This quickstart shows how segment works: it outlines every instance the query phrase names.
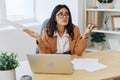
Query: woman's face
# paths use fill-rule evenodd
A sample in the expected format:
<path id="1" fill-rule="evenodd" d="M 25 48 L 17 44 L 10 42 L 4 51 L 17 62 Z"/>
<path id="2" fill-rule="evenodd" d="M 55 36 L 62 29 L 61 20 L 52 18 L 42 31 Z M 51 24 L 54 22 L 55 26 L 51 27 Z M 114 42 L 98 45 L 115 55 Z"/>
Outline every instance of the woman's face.
<path id="1" fill-rule="evenodd" d="M 56 15 L 56 21 L 58 26 L 64 26 L 68 24 L 69 20 L 69 14 L 67 9 L 65 8 L 63 8 L 59 10 Z"/>

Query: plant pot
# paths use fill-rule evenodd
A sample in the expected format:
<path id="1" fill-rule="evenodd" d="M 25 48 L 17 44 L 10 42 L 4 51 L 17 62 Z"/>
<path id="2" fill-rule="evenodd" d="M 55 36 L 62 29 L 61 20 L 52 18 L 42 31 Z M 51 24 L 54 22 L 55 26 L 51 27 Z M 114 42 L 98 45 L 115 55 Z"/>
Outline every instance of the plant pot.
<path id="1" fill-rule="evenodd" d="M 104 43 L 102 42 L 98 43 L 94 43 L 94 47 L 98 49 L 99 50 L 103 50 L 104 48 Z"/>
<path id="2" fill-rule="evenodd" d="M 101 9 L 113 9 L 114 8 L 114 4 L 112 3 L 99 3 L 99 6 L 97 6 Z"/>
<path id="3" fill-rule="evenodd" d="M 11 69 L 13 70 L 9 70 L 1 71 L 0 69 L 0 77 L 1 75 L 0 79 L 3 80 L 16 80 L 16 78 L 15 69 Z"/>
<path id="4" fill-rule="evenodd" d="M 120 0 L 115 0 L 114 5 L 115 10 L 116 9 L 120 9 L 120 3 L 119 2 Z"/>

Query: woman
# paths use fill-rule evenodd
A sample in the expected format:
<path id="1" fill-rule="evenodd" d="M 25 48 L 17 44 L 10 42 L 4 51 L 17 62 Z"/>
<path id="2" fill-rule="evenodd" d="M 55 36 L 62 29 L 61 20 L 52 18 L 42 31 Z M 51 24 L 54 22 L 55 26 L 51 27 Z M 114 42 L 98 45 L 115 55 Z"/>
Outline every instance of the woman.
<path id="1" fill-rule="evenodd" d="M 39 51 L 39 53 L 49 53 L 53 54 L 57 53 L 64 54 L 75 54 L 79 56 L 82 55 L 83 51 L 86 49 L 87 43 L 87 38 L 88 34 L 92 31 L 95 26 L 95 24 L 89 24 L 83 35 L 80 35 L 79 29 L 76 25 L 75 26 L 72 22 L 71 14 L 69 8 L 65 5 L 57 5 L 54 9 L 50 18 L 50 19 L 47 24 L 46 29 L 44 29 L 43 33 L 43 37 L 41 38 L 38 33 L 31 31 L 28 29 L 24 29 L 24 33 L 25 32 L 37 40 L 37 44 Z"/>

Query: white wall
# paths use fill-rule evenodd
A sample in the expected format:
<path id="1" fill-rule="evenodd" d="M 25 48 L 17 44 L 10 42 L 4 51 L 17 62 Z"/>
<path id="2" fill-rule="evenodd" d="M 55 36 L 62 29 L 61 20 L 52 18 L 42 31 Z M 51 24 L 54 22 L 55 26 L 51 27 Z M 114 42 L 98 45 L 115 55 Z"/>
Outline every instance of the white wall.
<path id="1" fill-rule="evenodd" d="M 71 12 L 72 16 L 73 23 L 76 25 L 80 26 L 80 29 L 83 30 L 82 27 L 83 29 L 83 1 L 85 0 L 36 0 L 36 9 L 37 13 L 36 11 L 37 20 L 40 20 L 38 21 L 43 22 L 46 18 L 50 17 L 53 10 L 56 5 L 61 4 L 66 4 L 69 8 Z"/>
<path id="2" fill-rule="evenodd" d="M 43 1 L 39 0 L 36 0 L 36 6 L 37 10 L 36 8 L 37 14 L 37 16 L 38 20 L 42 21 L 46 18 L 50 17 L 51 14 L 54 8 L 57 4 L 65 4 L 70 8 L 72 15 L 74 19 L 74 23 L 77 23 L 78 20 L 76 16 L 77 16 L 77 9 L 78 11 L 77 6 L 77 0 L 72 1 L 74 0 L 41 0 Z"/>

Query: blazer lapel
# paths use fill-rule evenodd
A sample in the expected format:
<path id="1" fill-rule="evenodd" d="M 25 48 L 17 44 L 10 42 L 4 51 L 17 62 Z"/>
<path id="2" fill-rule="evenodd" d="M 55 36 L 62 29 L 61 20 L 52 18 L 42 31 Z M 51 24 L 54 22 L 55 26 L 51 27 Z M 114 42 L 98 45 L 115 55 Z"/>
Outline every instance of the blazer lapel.
<path id="1" fill-rule="evenodd" d="M 51 42 L 50 41 L 51 45 L 51 48 L 52 46 L 51 51 L 52 53 L 56 53 L 57 51 L 57 38 L 58 37 L 54 36 Z"/>

